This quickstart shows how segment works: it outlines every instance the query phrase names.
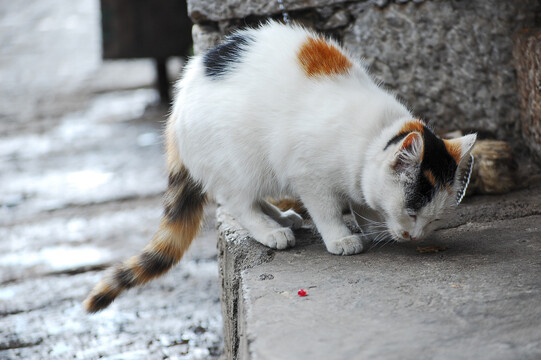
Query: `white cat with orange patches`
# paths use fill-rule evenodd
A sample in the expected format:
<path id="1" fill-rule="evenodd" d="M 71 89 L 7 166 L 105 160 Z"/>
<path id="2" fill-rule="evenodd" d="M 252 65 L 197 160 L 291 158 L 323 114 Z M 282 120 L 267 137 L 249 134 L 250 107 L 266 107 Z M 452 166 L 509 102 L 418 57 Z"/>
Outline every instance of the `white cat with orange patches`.
<path id="1" fill-rule="evenodd" d="M 196 234 L 200 224 L 203 205 L 208 196 L 214 197 L 251 232 L 254 239 L 271 248 L 284 249 L 295 245 L 294 229 L 302 224 L 302 218 L 291 210 L 283 212 L 264 199 L 292 196 L 302 201 L 321 235 L 328 251 L 340 255 L 352 255 L 367 249 L 372 236 L 351 233 L 342 218 L 342 209 L 352 202 L 368 221 L 378 220 L 385 224 L 384 233 L 397 241 L 416 240 L 427 236 L 445 211 L 455 205 L 456 194 L 459 189 L 458 170 L 474 144 L 476 136 L 470 135 L 443 142 L 397 100 L 373 81 L 361 63 L 347 54 L 338 44 L 300 27 L 283 25 L 272 22 L 259 28 L 239 31 L 215 48 L 191 59 L 179 84 L 173 111 L 166 130 L 168 168 L 171 173 L 162 225 L 151 243 L 137 256 L 116 267 L 98 284 L 85 303 L 88 311 L 94 312 L 106 307 L 122 291 L 162 274 L 178 261 Z"/>

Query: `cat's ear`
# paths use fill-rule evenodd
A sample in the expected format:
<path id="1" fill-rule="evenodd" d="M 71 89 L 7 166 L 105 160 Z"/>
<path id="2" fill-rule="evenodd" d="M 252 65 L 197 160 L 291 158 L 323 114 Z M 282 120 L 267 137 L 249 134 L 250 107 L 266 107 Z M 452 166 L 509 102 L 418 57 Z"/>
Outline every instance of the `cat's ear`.
<path id="1" fill-rule="evenodd" d="M 401 172 L 409 168 L 418 166 L 422 162 L 424 151 L 424 144 L 422 134 L 418 132 L 410 132 L 402 141 L 396 153 L 392 166 L 397 172 Z"/>
<path id="2" fill-rule="evenodd" d="M 461 137 L 449 140 L 443 140 L 446 148 L 448 152 L 453 158 L 458 165 L 468 156 L 474 145 L 476 140 L 477 134 L 470 134 Z"/>

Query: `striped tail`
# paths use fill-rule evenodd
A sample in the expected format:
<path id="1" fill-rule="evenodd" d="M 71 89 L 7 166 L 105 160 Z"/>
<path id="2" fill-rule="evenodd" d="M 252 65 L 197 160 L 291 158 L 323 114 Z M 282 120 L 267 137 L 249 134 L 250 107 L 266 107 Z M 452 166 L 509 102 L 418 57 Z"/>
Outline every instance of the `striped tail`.
<path id="1" fill-rule="evenodd" d="M 201 184 L 193 179 L 188 171 L 180 160 L 173 130 L 173 115 L 169 121 L 166 131 L 167 159 L 169 174 L 169 184 L 165 193 L 164 212 L 159 228 L 149 244 L 143 249 L 141 253 L 111 268 L 107 275 L 97 284 L 85 300 L 83 305 L 87 312 L 94 313 L 106 308 L 119 295 L 125 290 L 145 283 L 156 277 L 160 276 L 166 272 L 181 259 L 200 229 L 206 197 Z"/>

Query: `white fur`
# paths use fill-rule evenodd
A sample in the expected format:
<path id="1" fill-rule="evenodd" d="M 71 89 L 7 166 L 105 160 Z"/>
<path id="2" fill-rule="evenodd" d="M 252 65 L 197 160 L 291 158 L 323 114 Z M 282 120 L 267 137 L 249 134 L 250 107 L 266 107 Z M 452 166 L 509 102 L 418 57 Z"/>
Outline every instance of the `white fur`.
<path id="1" fill-rule="evenodd" d="M 254 40 L 233 70 L 220 79 L 206 77 L 202 56 L 196 56 L 190 62 L 180 82 L 173 112 L 180 156 L 192 175 L 251 232 L 255 239 L 268 246 L 280 249 L 294 245 L 294 236 L 288 226 L 299 226 L 299 218 L 290 213 L 282 214 L 262 199 L 269 197 L 277 198 L 285 194 L 299 197 L 307 208 L 330 252 L 344 255 L 357 253 L 366 248 L 366 242 L 357 235 L 352 235 L 342 220 L 341 212 L 346 202 L 365 204 L 382 214 L 392 233 L 404 229 L 403 192 L 389 168 L 396 155 L 396 147 L 383 151 L 385 144 L 413 115 L 392 96 L 374 83 L 360 63 L 352 59 L 353 67 L 348 74 L 308 79 L 296 58 L 300 47 L 311 33 L 299 27 L 270 23 L 258 29 L 246 30 L 239 34 L 249 34 Z M 416 237 L 422 237 L 425 230 L 415 227 L 409 230 Z M 448 199 L 436 199 L 437 207 Z M 430 213 L 439 209 L 426 209 Z"/>

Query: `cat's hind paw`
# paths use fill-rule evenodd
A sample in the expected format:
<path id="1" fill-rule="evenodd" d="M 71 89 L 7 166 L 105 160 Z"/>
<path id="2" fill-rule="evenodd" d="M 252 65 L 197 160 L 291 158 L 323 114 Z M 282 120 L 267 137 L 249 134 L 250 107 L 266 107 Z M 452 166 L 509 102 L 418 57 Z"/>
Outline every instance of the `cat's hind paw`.
<path id="1" fill-rule="evenodd" d="M 303 218 L 293 210 L 290 209 L 282 213 L 282 219 L 286 220 L 288 224 L 287 226 L 292 228 L 293 229 L 298 229 L 302 226 L 303 222 Z"/>
<path id="2" fill-rule="evenodd" d="M 263 244 L 271 248 L 282 250 L 288 247 L 293 247 L 295 244 L 295 237 L 292 230 L 289 228 L 281 228 L 268 233 Z"/>
<path id="3" fill-rule="evenodd" d="M 330 253 L 338 255 L 351 255 L 355 254 L 360 253 L 367 250 L 369 245 L 369 241 L 360 237 L 359 235 L 352 235 L 327 243 L 326 244 L 327 249 Z"/>

